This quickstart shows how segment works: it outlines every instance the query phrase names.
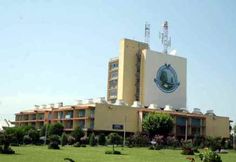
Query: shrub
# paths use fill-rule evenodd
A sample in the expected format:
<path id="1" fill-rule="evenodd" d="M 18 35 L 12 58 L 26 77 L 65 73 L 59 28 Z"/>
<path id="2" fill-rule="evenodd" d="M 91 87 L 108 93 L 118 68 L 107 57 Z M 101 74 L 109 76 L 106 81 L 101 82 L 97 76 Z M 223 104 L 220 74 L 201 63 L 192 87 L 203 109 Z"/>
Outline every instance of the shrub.
<path id="1" fill-rule="evenodd" d="M 104 135 L 103 133 L 99 135 L 98 142 L 99 145 L 105 145 L 106 144 L 106 140 L 105 133 Z"/>
<path id="2" fill-rule="evenodd" d="M 143 125 L 143 129 L 148 132 L 151 137 L 158 133 L 157 132 L 162 135 L 167 135 L 172 129 L 174 125 L 173 120 L 173 119 L 169 114 L 157 113 L 149 113 L 144 117 L 142 125 Z"/>
<path id="3" fill-rule="evenodd" d="M 86 147 L 86 144 L 81 144 L 81 147 Z"/>
<path id="4" fill-rule="evenodd" d="M 105 151 L 105 154 L 113 154 L 120 155 L 122 153 L 119 151 Z"/>
<path id="5" fill-rule="evenodd" d="M 116 133 L 110 133 L 108 136 L 109 143 L 113 145 L 113 153 L 115 150 L 114 149 L 114 145 L 117 145 L 122 143 L 122 137 Z"/>
<path id="6" fill-rule="evenodd" d="M 72 145 L 75 147 L 80 147 L 81 146 L 80 142 L 77 142 Z"/>
<path id="7" fill-rule="evenodd" d="M 69 145 L 73 145 L 75 142 L 75 138 L 73 136 L 69 135 L 67 139 Z"/>
<path id="8" fill-rule="evenodd" d="M 83 130 L 79 127 L 75 128 L 74 130 L 71 134 L 75 139 L 76 142 L 80 142 L 80 140 L 84 135 L 84 134 Z"/>
<path id="9" fill-rule="evenodd" d="M 3 133 L 1 134 L 0 135 L 0 153 L 7 154 L 15 154 L 15 151 L 10 148 L 10 142 L 12 138 L 12 136 L 10 135 L 5 134 L 7 133 Z"/>
<path id="10" fill-rule="evenodd" d="M 23 138 L 23 143 L 27 145 L 27 144 L 31 144 L 32 143 L 32 139 L 33 138 L 29 137 L 29 135 L 25 135 Z"/>
<path id="11" fill-rule="evenodd" d="M 88 137 L 84 137 L 86 136 L 80 138 L 80 143 L 85 145 L 88 144 L 89 144 L 89 140 Z"/>
<path id="12" fill-rule="evenodd" d="M 191 140 L 189 140 L 182 143 L 182 154 L 185 155 L 194 155 L 194 150 L 193 145 Z"/>
<path id="13" fill-rule="evenodd" d="M 60 149 L 59 145 L 60 143 L 60 137 L 57 135 L 51 135 L 49 139 L 50 142 L 48 148 L 51 149 Z"/>
<path id="14" fill-rule="evenodd" d="M 96 146 L 97 142 L 95 138 L 95 137 L 94 133 L 92 133 L 89 138 L 89 145 L 92 146 Z"/>
<path id="15" fill-rule="evenodd" d="M 63 132 L 64 128 L 64 126 L 60 123 L 54 123 L 56 124 L 52 124 L 48 129 L 49 129 L 48 132 L 49 136 L 53 135 L 57 135 L 61 136 Z"/>
<path id="16" fill-rule="evenodd" d="M 39 132 L 38 131 L 34 129 L 30 129 L 28 132 L 28 136 L 32 139 L 32 143 L 35 144 L 39 143 Z"/>
<path id="17" fill-rule="evenodd" d="M 171 147 L 175 148 L 180 146 L 179 141 L 174 137 L 169 136 L 166 138 L 166 142 L 167 146 L 171 146 Z"/>
<path id="18" fill-rule="evenodd" d="M 221 158 L 216 152 L 212 151 L 209 151 L 208 149 L 204 152 L 199 154 L 199 157 L 202 162 L 222 162 Z"/>
<path id="19" fill-rule="evenodd" d="M 63 146 L 67 145 L 68 141 L 68 139 L 66 133 L 63 133 L 61 137 L 61 145 Z"/>
<path id="20" fill-rule="evenodd" d="M 133 136 L 131 136 L 127 139 L 128 143 L 129 148 L 130 147 L 134 147 L 132 146 L 137 147 L 144 147 L 149 145 L 149 140 L 148 136 L 140 133 L 138 133 L 134 134 Z"/>

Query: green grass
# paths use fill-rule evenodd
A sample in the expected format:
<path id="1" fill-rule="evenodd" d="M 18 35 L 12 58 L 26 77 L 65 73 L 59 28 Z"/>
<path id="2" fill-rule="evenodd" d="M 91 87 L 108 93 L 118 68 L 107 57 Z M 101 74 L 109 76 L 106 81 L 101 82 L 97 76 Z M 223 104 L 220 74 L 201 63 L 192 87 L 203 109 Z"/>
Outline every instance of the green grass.
<path id="1" fill-rule="evenodd" d="M 165 150 L 167 149 L 159 150 L 148 150 L 148 148 L 117 148 L 115 149 L 121 151 L 123 155 L 106 155 L 105 152 L 107 150 L 111 150 L 111 147 L 100 147 L 102 146 L 96 147 L 76 148 L 71 146 L 61 147 L 61 150 L 50 150 L 45 146 L 22 146 L 20 147 L 11 147 L 16 151 L 16 155 L 6 155 L 0 154 L 0 162 L 65 162 L 64 158 L 68 157 L 73 159 L 77 162 L 188 162 L 185 155 L 181 155 L 181 150 Z M 235 162 L 236 156 L 236 151 L 231 151 L 227 154 L 222 154 L 221 156 L 224 162 Z M 196 158 L 196 162 L 200 162 L 198 158 Z"/>

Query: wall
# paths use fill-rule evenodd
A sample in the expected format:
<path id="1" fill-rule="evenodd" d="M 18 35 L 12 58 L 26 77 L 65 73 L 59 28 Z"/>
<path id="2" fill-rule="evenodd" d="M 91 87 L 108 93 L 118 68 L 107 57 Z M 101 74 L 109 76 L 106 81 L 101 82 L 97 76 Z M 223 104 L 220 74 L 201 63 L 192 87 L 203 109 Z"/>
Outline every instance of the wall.
<path id="1" fill-rule="evenodd" d="M 136 56 L 137 52 L 143 49 L 148 49 L 148 44 L 131 40 L 126 39 L 122 39 L 120 43 L 119 65 L 118 80 L 118 99 L 122 99 L 123 100 L 130 105 L 132 104 L 135 99 L 136 88 L 135 86 L 136 76 L 135 78 L 136 70 Z"/>
<path id="2" fill-rule="evenodd" d="M 165 107 L 165 105 L 170 105 L 174 107 L 175 108 L 181 108 L 186 107 L 186 73 L 187 69 L 186 64 L 186 59 L 178 56 L 176 56 L 164 54 L 149 50 L 143 50 L 142 54 L 142 58 L 141 67 L 142 67 L 141 76 L 142 80 L 141 81 L 142 84 L 140 90 L 141 88 L 141 102 L 146 106 L 147 106 L 152 103 L 156 104 L 160 107 Z M 163 92 L 163 91 L 159 89 L 154 81 L 156 77 L 158 69 L 165 64 L 170 64 L 171 66 L 176 72 L 178 79 L 178 81 L 180 84 L 176 90 L 170 93 Z"/>
<path id="3" fill-rule="evenodd" d="M 207 116 L 206 119 L 206 136 L 221 137 L 229 138 L 229 119 L 228 117 L 212 116 Z"/>
<path id="4" fill-rule="evenodd" d="M 119 124 L 124 126 L 125 118 L 126 115 L 126 131 L 129 132 L 137 132 L 138 130 L 138 113 L 136 108 L 132 108 L 125 106 L 119 106 L 104 104 L 96 104 L 95 113 L 95 121 L 94 130 L 109 131 L 116 131 L 112 129 L 112 125 L 115 124 Z M 123 131 L 123 129 L 121 130 L 115 130 L 118 131 Z"/>

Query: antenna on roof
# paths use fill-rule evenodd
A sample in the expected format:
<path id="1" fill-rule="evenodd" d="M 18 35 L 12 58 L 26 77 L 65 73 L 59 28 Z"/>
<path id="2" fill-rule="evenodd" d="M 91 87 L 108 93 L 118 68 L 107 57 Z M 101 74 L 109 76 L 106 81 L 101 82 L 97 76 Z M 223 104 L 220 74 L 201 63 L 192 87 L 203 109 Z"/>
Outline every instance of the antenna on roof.
<path id="1" fill-rule="evenodd" d="M 150 38 L 150 23 L 149 25 L 146 21 L 145 26 L 145 41 L 148 45 L 149 44 Z"/>
<path id="2" fill-rule="evenodd" d="M 167 54 L 168 53 L 168 49 L 171 45 L 171 39 L 172 38 L 168 37 L 168 21 L 165 21 L 162 27 L 163 27 L 163 29 L 162 33 L 159 33 L 159 37 L 161 40 L 163 47 L 163 53 Z"/>

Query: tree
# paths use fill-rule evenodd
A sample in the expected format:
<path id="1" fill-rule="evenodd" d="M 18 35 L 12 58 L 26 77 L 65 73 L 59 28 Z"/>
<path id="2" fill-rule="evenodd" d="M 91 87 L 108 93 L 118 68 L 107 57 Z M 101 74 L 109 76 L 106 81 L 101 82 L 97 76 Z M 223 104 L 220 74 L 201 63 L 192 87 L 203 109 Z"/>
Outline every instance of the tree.
<path id="1" fill-rule="evenodd" d="M 117 145 L 122 143 L 122 137 L 116 133 L 110 133 L 108 136 L 109 143 L 113 145 L 113 154 L 115 152 L 114 145 Z"/>
<path id="2" fill-rule="evenodd" d="M 66 133 L 63 133 L 61 137 L 61 145 L 63 146 L 67 145 L 68 141 L 68 137 L 67 137 Z"/>
<path id="3" fill-rule="evenodd" d="M 49 138 L 50 144 L 49 142 L 48 148 L 51 149 L 60 149 L 59 145 L 60 143 L 60 137 L 57 135 L 51 135 Z"/>
<path id="4" fill-rule="evenodd" d="M 75 128 L 73 132 L 70 134 L 75 138 L 76 142 L 80 142 L 80 139 L 84 136 L 84 132 L 83 131 L 80 127 L 76 127 L 78 128 Z"/>
<path id="5" fill-rule="evenodd" d="M 164 135 L 168 135 L 172 129 L 173 127 L 173 119 L 169 114 L 159 113 L 149 113 L 144 117 L 142 125 L 143 125 L 143 129 L 149 133 L 150 137 L 152 137 L 157 134 Z"/>
<path id="6" fill-rule="evenodd" d="M 89 137 L 89 145 L 91 146 L 95 146 L 97 144 L 94 133 L 92 133 Z"/>
<path id="7" fill-rule="evenodd" d="M 30 129 L 28 132 L 29 137 L 32 139 L 32 143 L 35 144 L 37 144 L 39 141 L 39 132 L 38 131 L 34 129 Z"/>
<path id="8" fill-rule="evenodd" d="M 7 154 L 15 154 L 15 151 L 10 148 L 10 143 L 12 139 L 13 136 L 5 133 L 6 132 L 0 134 L 0 153 Z"/>
<path id="9" fill-rule="evenodd" d="M 104 133 L 101 133 L 99 136 L 98 140 L 98 144 L 101 145 L 105 145 L 106 143 L 106 138 Z"/>
<path id="10" fill-rule="evenodd" d="M 56 135 L 61 136 L 63 132 L 64 128 L 64 126 L 60 123 L 56 123 L 54 124 L 49 127 L 49 131 L 48 132 L 49 136 L 52 135 Z"/>

